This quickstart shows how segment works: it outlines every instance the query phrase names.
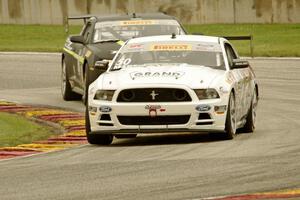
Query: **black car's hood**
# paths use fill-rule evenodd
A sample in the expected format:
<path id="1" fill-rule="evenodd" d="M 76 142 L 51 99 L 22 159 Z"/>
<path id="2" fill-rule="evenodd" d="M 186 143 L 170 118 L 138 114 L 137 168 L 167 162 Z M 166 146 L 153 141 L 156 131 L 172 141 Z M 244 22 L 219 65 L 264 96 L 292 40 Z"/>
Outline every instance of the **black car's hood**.
<path id="1" fill-rule="evenodd" d="M 103 42 L 105 43 L 101 43 L 89 44 L 88 47 L 93 53 L 93 54 L 101 59 L 105 59 L 112 60 L 117 50 L 118 51 L 120 49 L 121 45 L 115 42 Z"/>

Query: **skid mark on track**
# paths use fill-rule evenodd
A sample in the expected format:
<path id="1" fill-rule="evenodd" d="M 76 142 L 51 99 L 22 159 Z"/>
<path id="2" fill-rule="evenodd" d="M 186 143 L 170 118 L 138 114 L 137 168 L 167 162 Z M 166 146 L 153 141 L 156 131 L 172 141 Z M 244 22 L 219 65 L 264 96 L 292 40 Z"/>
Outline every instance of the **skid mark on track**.
<path id="1" fill-rule="evenodd" d="M 8 102 L 4 101 L 0 101 L 0 112 L 4 112 L 22 115 L 27 118 L 42 121 L 48 123 L 53 123 L 64 129 L 64 133 L 62 135 L 50 137 L 49 139 L 41 141 L 37 141 L 31 144 L 25 144 L 19 145 L 15 147 L 6 147 L 0 148 L 0 160 L 3 159 L 32 155 L 44 152 L 47 152 L 65 149 L 68 148 L 87 143 L 85 135 L 85 125 L 84 116 L 80 113 L 48 108 L 23 105 L 20 105 L 16 103 Z"/>

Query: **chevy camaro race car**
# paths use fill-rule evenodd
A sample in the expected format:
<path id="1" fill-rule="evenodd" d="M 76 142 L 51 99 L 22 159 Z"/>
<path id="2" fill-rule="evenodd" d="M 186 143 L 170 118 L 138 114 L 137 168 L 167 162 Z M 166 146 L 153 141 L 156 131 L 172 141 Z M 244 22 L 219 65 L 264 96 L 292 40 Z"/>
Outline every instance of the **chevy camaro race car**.
<path id="1" fill-rule="evenodd" d="M 89 144 L 110 144 L 115 136 L 135 136 L 139 133 L 191 132 L 209 132 L 222 135 L 227 139 L 231 139 L 235 136 L 237 128 L 243 128 L 243 132 L 253 132 L 255 125 L 256 111 L 258 99 L 258 87 L 253 70 L 247 61 L 239 59 L 238 55 L 230 43 L 225 38 L 205 36 L 179 35 L 145 37 L 128 40 L 119 51 L 106 71 L 94 82 L 90 85 L 88 99 L 86 115 L 86 131 Z M 107 68 L 108 62 L 102 61 L 98 64 L 103 70 Z"/>
<path id="2" fill-rule="evenodd" d="M 150 14 L 134 14 L 130 15 L 124 15 L 102 16 L 97 17 L 93 16 L 71 17 L 68 19 L 85 19 L 85 24 L 80 34 L 81 35 L 74 35 L 67 38 L 63 51 L 61 65 L 62 63 L 61 84 L 63 100 L 73 100 L 83 98 L 84 101 L 87 93 L 88 85 L 92 82 L 103 72 L 98 67 L 97 61 L 108 60 L 112 60 L 117 51 L 126 40 L 137 37 L 146 36 L 172 34 L 185 34 L 185 31 L 178 21 L 174 17 L 166 15 L 162 13 Z"/>

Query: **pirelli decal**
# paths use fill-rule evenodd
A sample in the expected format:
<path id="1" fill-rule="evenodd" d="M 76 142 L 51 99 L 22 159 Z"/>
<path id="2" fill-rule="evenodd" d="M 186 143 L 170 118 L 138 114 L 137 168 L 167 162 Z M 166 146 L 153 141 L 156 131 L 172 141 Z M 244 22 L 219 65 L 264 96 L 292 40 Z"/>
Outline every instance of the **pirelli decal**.
<path id="1" fill-rule="evenodd" d="M 150 47 L 151 52 L 152 51 L 190 51 L 192 50 L 192 46 L 188 44 L 155 44 Z"/>
<path id="2" fill-rule="evenodd" d="M 121 25 L 127 26 L 130 25 L 149 25 L 156 24 L 156 21 L 154 20 L 131 20 L 129 21 L 121 21 Z"/>

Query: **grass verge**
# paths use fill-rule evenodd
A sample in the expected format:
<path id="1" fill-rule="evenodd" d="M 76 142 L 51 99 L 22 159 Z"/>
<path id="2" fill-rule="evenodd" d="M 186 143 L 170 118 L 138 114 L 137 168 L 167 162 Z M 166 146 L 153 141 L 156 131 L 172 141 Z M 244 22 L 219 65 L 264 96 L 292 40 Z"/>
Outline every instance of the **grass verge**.
<path id="1" fill-rule="evenodd" d="M 189 33 L 199 32 L 208 35 L 222 36 L 253 35 L 254 39 L 254 56 L 293 56 L 300 57 L 300 24 L 204 24 L 202 25 L 185 25 L 185 26 Z M 49 52 L 59 52 L 62 50 L 66 35 L 64 31 L 64 27 L 61 25 L 0 25 L 0 51 L 26 51 Z M 249 56 L 250 54 L 249 41 L 232 41 L 232 42 L 242 56 Z M 82 26 L 70 26 L 70 33 L 78 33 Z"/>
<path id="2" fill-rule="evenodd" d="M 253 36 L 254 52 L 254 56 L 280 56 L 278 57 L 287 56 L 291 56 L 300 57 L 300 24 L 213 24 L 209 25 L 187 25 L 185 26 L 189 32 L 194 33 L 198 32 L 203 33 L 206 35 L 223 36 L 254 35 Z M 250 55 L 249 41 L 231 41 L 237 49 L 240 55 L 246 56 Z"/>
<path id="3" fill-rule="evenodd" d="M 26 144 L 34 142 L 32 141 L 37 141 L 46 139 L 50 137 L 50 136 L 54 134 L 54 131 L 49 127 L 40 125 L 25 118 L 14 114 L 11 114 L 0 112 L 0 147 L 5 147 L 16 146 L 20 144 Z"/>

